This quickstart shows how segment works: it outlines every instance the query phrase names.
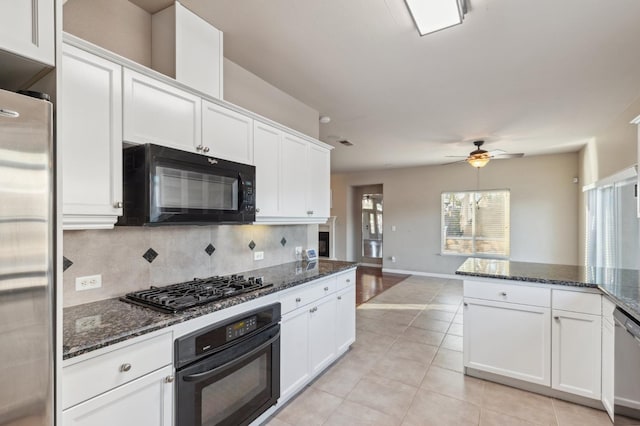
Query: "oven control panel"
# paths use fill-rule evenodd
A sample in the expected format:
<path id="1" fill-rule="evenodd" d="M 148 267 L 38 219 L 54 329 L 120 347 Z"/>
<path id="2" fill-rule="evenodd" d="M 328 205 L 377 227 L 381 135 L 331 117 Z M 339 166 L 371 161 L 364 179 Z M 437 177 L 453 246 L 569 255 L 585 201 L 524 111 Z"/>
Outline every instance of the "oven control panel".
<path id="1" fill-rule="evenodd" d="M 234 323 L 226 327 L 226 341 L 228 342 L 243 336 L 257 329 L 257 317 L 253 316 Z"/>

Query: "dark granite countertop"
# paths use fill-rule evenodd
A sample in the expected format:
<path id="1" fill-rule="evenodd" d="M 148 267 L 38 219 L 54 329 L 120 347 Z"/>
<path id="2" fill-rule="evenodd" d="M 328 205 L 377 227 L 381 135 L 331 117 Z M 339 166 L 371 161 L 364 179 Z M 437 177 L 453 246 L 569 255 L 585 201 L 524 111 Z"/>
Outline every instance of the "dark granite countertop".
<path id="1" fill-rule="evenodd" d="M 314 266 L 306 262 L 295 262 L 243 272 L 242 275 L 263 277 L 265 282 L 273 283 L 273 286 L 235 297 L 192 308 L 176 314 L 166 314 L 125 302 L 115 298 L 70 307 L 63 309 L 63 359 L 67 359 L 144 334 L 208 314 L 217 311 L 326 276 L 348 270 L 356 267 L 356 263 L 327 260 L 319 260 Z"/>
<path id="2" fill-rule="evenodd" d="M 622 309 L 640 322 L 640 271 L 636 270 L 607 268 L 586 267 L 582 266 L 548 264 L 477 258 L 468 258 L 455 273 L 459 275 L 527 282 L 569 286 L 597 288 L 607 295 Z"/>

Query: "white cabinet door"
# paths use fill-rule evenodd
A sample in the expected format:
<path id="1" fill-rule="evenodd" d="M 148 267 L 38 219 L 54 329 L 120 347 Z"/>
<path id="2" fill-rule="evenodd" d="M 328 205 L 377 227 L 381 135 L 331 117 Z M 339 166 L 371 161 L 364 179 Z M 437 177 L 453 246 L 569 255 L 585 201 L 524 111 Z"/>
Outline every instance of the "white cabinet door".
<path id="1" fill-rule="evenodd" d="M 275 217 L 279 215 L 280 185 L 279 175 L 280 173 L 280 152 L 282 133 L 278 130 L 261 122 L 255 121 L 253 134 L 254 138 L 254 157 L 256 169 L 256 218 L 267 217 Z"/>
<path id="2" fill-rule="evenodd" d="M 550 346 L 551 336 L 550 309 L 545 307 L 530 306 L 501 302 L 464 298 L 464 326 L 463 339 L 464 347 L 463 354 L 465 367 L 476 369 L 546 386 L 550 386 Z"/>
<path id="3" fill-rule="evenodd" d="M 310 216 L 320 218 L 328 218 L 330 215 L 330 151 L 323 147 L 313 144 L 309 144 L 308 156 L 307 201 L 307 211 L 310 212 Z"/>
<path id="4" fill-rule="evenodd" d="M 313 303 L 309 310 L 309 334 L 310 338 L 309 345 L 309 350 L 311 366 L 311 373 L 314 375 L 325 369 L 336 357 L 335 335 L 336 325 L 336 300 L 332 295 Z"/>
<path id="5" fill-rule="evenodd" d="M 179 3 L 175 3 L 176 10 L 175 23 L 176 27 L 175 32 L 175 58 L 176 80 L 221 100 L 223 92 L 223 33 Z"/>
<path id="6" fill-rule="evenodd" d="M 296 392 L 309 378 L 309 359 L 308 352 L 309 338 L 308 333 L 309 315 L 307 309 L 300 309 L 283 316 L 281 326 L 281 360 L 280 377 L 281 399 L 284 400 Z"/>
<path id="7" fill-rule="evenodd" d="M 201 141 L 202 132 L 201 123 L 201 101 L 199 97 L 149 77 L 125 68 L 123 74 L 123 139 L 128 142 L 141 144 L 146 143 L 152 143 L 196 152 L 198 147 L 202 148 Z"/>
<path id="8" fill-rule="evenodd" d="M 558 310 L 554 309 L 552 327 L 552 388 L 586 397 L 600 400 L 601 396 L 601 316 Z"/>
<path id="9" fill-rule="evenodd" d="M 118 216 L 122 214 L 122 121 L 121 66 L 71 46 L 64 45 L 62 56 L 62 88 L 61 105 L 59 109 L 61 136 L 59 146 L 63 154 L 61 170 L 63 198 L 64 229 L 87 229 L 112 228 Z"/>
<path id="10" fill-rule="evenodd" d="M 604 316 L 602 324 L 602 391 L 601 400 L 612 421 L 614 420 L 614 360 L 615 338 L 615 330 L 613 320 Z"/>
<path id="11" fill-rule="evenodd" d="M 0 4 L 0 49 L 35 60 L 42 63 L 53 66 L 55 62 L 54 49 L 54 0 L 2 0 Z"/>
<path id="12" fill-rule="evenodd" d="M 174 384 L 172 380 L 173 367 L 168 366 L 161 369 L 65 410 L 62 414 L 62 422 L 64 426 L 101 426 L 124 425 L 149 426 L 171 426 L 173 422 L 173 394 Z"/>
<path id="13" fill-rule="evenodd" d="M 308 143 L 305 141 L 291 134 L 284 133 L 282 138 L 280 171 L 281 175 L 281 182 L 280 201 L 281 215 L 287 217 L 302 217 L 309 216 L 306 206 L 306 194 L 308 183 L 308 172 L 307 161 Z"/>
<path id="14" fill-rule="evenodd" d="M 355 324 L 356 303 L 355 302 L 355 288 L 353 285 L 337 293 L 336 298 L 336 346 L 338 355 L 346 352 L 355 340 L 356 329 Z"/>
<path id="15" fill-rule="evenodd" d="M 253 142 L 253 119 L 229 109 L 207 101 L 203 101 L 202 133 L 202 142 L 205 151 L 209 149 L 207 154 L 215 157 L 246 164 L 253 164 L 253 157 L 254 151 Z"/>

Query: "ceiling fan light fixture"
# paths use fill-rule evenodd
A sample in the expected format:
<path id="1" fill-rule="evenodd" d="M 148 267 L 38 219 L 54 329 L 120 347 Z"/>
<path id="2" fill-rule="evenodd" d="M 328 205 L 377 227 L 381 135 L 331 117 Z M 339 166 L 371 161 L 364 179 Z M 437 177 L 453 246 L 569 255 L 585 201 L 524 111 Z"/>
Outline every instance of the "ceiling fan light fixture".
<path id="1" fill-rule="evenodd" d="M 466 160 L 467 163 L 476 168 L 481 168 L 485 166 L 489 163 L 490 159 L 490 155 L 486 152 L 475 154 L 469 156 Z"/>
<path id="2" fill-rule="evenodd" d="M 462 23 L 464 15 L 464 0 L 404 0 L 417 28 L 421 36 L 454 26 Z"/>

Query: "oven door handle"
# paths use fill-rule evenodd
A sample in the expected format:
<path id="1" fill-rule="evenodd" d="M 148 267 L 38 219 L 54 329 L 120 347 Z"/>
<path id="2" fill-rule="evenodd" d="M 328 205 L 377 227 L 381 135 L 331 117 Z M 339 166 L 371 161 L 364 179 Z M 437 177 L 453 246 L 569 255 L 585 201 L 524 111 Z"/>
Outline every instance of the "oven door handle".
<path id="1" fill-rule="evenodd" d="M 208 378 L 216 375 L 221 372 L 231 368 L 240 363 L 253 356 L 266 348 L 271 345 L 280 338 L 280 331 L 278 331 L 276 335 L 264 343 L 257 347 L 251 351 L 227 363 L 206 372 L 194 374 L 183 377 L 183 380 L 188 382 L 204 380 Z"/>

